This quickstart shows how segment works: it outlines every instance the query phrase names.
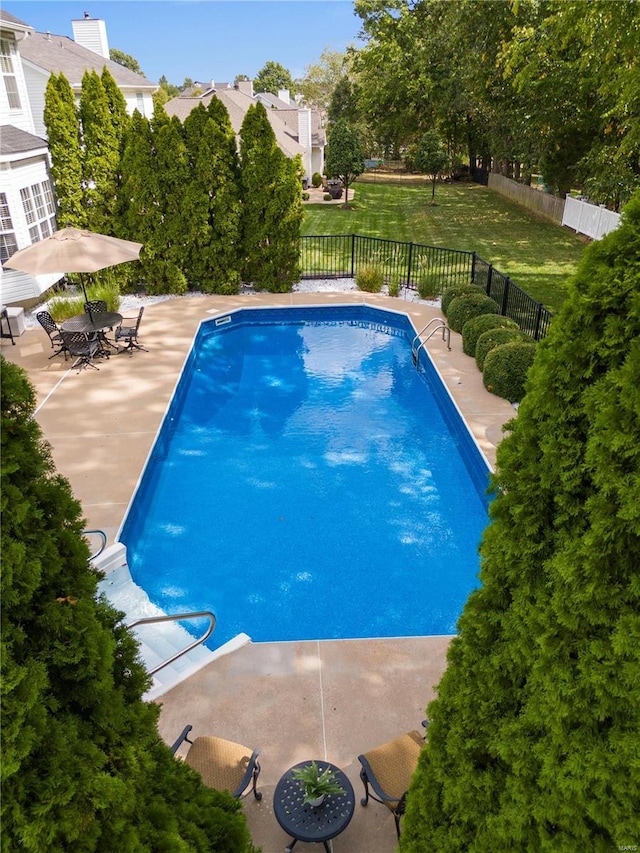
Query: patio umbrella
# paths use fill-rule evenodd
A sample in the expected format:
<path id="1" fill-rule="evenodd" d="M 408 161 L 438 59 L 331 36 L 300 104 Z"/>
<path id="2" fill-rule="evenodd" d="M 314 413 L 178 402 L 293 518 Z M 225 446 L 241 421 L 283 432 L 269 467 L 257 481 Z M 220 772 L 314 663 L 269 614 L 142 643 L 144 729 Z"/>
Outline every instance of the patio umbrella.
<path id="1" fill-rule="evenodd" d="M 105 268 L 138 259 L 142 244 L 72 227 L 65 227 L 46 238 L 15 252 L 2 266 L 32 275 L 51 273 L 92 273 Z M 79 276 L 86 301 L 87 296 L 82 275 Z"/>

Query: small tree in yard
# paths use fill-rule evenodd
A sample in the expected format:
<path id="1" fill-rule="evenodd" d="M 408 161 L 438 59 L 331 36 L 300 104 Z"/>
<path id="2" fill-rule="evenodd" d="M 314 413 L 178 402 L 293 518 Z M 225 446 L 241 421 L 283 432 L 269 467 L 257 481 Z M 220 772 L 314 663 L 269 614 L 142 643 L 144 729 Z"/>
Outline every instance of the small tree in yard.
<path id="1" fill-rule="evenodd" d="M 409 791 L 400 848 L 403 853 L 547 851 L 604 853 L 637 845 L 640 834 L 640 788 L 638 762 L 640 638 L 640 192 L 625 207 L 621 227 L 586 249 L 568 298 L 538 350 L 518 414 L 498 448 L 491 521 L 481 544 L 481 585 L 468 600 L 449 650 L 447 669 L 427 712 L 432 724 Z"/>
<path id="2" fill-rule="evenodd" d="M 339 119 L 330 130 L 327 147 L 326 166 L 326 173 L 341 180 L 345 189 L 345 207 L 348 207 L 348 188 L 364 170 L 364 157 L 358 131 L 344 119 Z"/>
<path id="3" fill-rule="evenodd" d="M 421 173 L 431 175 L 432 179 L 432 188 L 431 205 L 435 204 L 435 192 L 437 180 L 447 164 L 448 158 L 441 139 L 435 131 L 431 130 L 426 132 L 420 139 L 414 154 L 413 161 L 416 169 Z"/>
<path id="4" fill-rule="evenodd" d="M 120 615 L 96 596 L 98 575 L 88 564 L 89 550 L 82 534 L 85 524 L 67 481 L 55 472 L 49 448 L 34 417 L 35 393 L 23 370 L 0 357 L 2 513 L 0 536 L 2 551 L 1 603 L 2 791 L 2 849 L 8 851 L 96 851 L 183 851 L 189 853 L 250 853 L 254 850 L 240 803 L 228 794 L 204 787 L 198 774 L 172 756 L 157 734 L 158 705 L 141 701 L 150 681 L 137 657 L 137 644 L 120 621 Z"/>

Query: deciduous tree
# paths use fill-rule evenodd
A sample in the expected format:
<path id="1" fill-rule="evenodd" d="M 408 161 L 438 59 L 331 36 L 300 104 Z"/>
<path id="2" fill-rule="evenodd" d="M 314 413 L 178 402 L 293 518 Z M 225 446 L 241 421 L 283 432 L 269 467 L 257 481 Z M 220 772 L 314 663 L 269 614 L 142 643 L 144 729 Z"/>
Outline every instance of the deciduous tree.
<path id="1" fill-rule="evenodd" d="M 348 188 L 364 170 L 364 157 L 359 136 L 355 128 L 343 119 L 335 123 L 330 130 L 327 147 L 326 166 L 326 171 L 328 175 L 339 178 L 343 183 L 345 190 L 345 206 L 348 206 Z"/>
<path id="2" fill-rule="evenodd" d="M 294 83 L 291 72 L 278 62 L 268 61 L 258 73 L 253 82 L 254 93 L 258 93 L 263 92 L 277 95 L 279 90 L 287 89 L 293 95 Z"/>

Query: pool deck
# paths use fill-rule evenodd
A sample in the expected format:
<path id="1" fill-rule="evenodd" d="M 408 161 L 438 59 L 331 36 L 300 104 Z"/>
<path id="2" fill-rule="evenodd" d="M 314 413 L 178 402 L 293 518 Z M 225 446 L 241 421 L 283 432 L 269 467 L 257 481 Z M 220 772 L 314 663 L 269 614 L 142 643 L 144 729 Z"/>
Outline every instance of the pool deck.
<path id="1" fill-rule="evenodd" d="M 290 766 L 306 758 L 324 758 L 342 767 L 352 781 L 358 802 L 351 825 L 333 843 L 333 850 L 348 853 L 392 853 L 396 845 L 393 817 L 386 808 L 372 801 L 365 810 L 358 804 L 362 792 L 357 755 L 419 725 L 445 666 L 449 637 L 422 637 L 385 640 L 360 640 L 250 644 L 216 660 L 161 697 L 160 734 L 170 744 L 187 722 L 193 724 L 193 735 L 214 734 L 261 749 L 263 801 L 245 800 L 245 808 L 254 843 L 265 853 L 281 852 L 289 841 L 274 819 L 272 797 L 277 780 Z M 50 445 L 57 470 L 69 480 L 75 495 L 82 505 L 88 529 L 102 528 L 113 543 L 130 502 L 200 321 L 243 307 L 362 304 L 406 312 L 418 330 L 441 312 L 430 305 L 356 292 L 187 297 L 146 305 L 140 329 L 140 341 L 150 352 L 116 355 L 98 363 L 100 370 L 71 371 L 62 357 L 48 358 L 52 351 L 43 329 L 27 329 L 13 347 L 8 339 L 1 339 L 1 354 L 26 370 L 38 396 L 37 419 Z M 515 415 L 512 405 L 486 391 L 474 360 L 463 354 L 460 336 L 452 332 L 450 353 L 438 332 L 427 344 L 427 349 L 489 463 L 493 466 L 503 424 Z M 298 843 L 295 851 L 318 850 L 319 846 Z"/>

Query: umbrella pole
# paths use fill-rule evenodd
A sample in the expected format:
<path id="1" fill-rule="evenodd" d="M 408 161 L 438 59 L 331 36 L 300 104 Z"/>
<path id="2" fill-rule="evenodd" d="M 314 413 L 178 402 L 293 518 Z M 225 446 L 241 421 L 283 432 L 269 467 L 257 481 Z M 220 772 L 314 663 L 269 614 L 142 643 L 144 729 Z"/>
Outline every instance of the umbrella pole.
<path id="1" fill-rule="evenodd" d="M 92 313 L 87 294 L 84 281 L 83 274 L 79 272 L 79 277 L 84 297 L 85 301 L 85 305 L 88 305 L 88 310 L 89 316 L 91 321 L 93 321 Z"/>

